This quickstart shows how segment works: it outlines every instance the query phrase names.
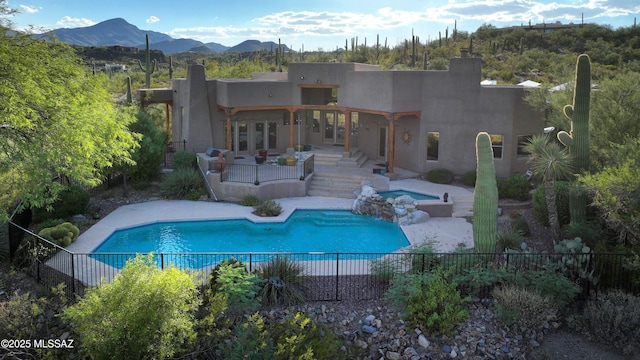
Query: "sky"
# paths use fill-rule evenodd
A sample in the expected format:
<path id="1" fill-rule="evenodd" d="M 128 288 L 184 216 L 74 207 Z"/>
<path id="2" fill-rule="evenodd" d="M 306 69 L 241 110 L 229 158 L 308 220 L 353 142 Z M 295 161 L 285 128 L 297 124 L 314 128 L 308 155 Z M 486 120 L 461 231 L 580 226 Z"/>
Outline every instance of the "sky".
<path id="1" fill-rule="evenodd" d="M 444 37 L 447 27 L 450 35 L 455 25 L 458 31 L 475 32 L 483 23 L 501 27 L 543 23 L 580 23 L 584 16 L 584 22 L 605 25 L 615 28 L 632 26 L 636 18 L 640 26 L 640 0 L 401 0 L 389 1 L 367 0 L 195 0 L 188 1 L 162 0 L 111 0 L 102 2 L 83 0 L 7 0 L 8 6 L 21 12 L 10 18 L 16 28 L 25 30 L 30 26 L 46 29 L 85 27 L 110 19 L 120 17 L 141 29 L 165 33 L 174 38 L 189 38 L 207 43 L 213 42 L 232 47 L 245 40 L 279 41 L 295 50 L 334 50 L 345 45 L 346 39 L 351 45 L 351 38 L 358 37 L 358 44 L 374 45 L 378 35 L 382 46 L 386 39 L 389 46 L 394 46 L 416 34 L 421 42 L 437 39 L 440 31 Z"/>

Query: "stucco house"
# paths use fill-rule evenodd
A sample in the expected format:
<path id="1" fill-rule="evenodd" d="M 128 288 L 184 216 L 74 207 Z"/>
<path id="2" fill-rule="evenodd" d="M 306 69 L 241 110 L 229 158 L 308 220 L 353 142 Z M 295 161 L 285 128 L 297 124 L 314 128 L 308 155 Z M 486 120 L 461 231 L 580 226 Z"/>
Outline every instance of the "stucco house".
<path id="1" fill-rule="evenodd" d="M 541 133 L 544 125 L 543 113 L 530 108 L 523 100 L 526 91 L 522 86 L 481 85 L 481 59 L 472 57 L 452 58 L 448 71 L 382 71 L 378 66 L 355 63 L 290 63 L 287 72 L 256 73 L 252 79 L 207 79 L 202 65 L 190 65 L 186 79 L 172 79 L 171 89 L 140 90 L 140 95 L 145 103 L 165 103 L 170 105 L 173 141 L 186 141 L 188 150 L 202 152 L 211 147 L 231 150 L 236 156 L 253 155 L 264 149 L 271 153 L 292 153 L 296 145 L 306 145 L 312 149 L 330 147 L 343 149 L 343 158 L 359 157 L 387 163 L 391 174 L 396 167 L 422 173 L 439 168 L 446 168 L 459 176 L 476 168 L 474 136 L 481 131 L 489 132 L 492 138 L 497 176 L 502 177 L 527 171 L 526 154 L 522 152 L 522 145 L 530 135 Z M 362 161 L 355 160 L 349 163 L 358 166 Z"/>

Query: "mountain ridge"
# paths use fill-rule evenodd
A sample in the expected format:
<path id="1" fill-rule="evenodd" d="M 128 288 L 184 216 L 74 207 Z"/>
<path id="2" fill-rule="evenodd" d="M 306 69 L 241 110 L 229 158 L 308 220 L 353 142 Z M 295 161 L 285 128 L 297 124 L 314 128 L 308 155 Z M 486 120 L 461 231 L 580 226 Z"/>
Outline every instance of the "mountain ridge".
<path id="1" fill-rule="evenodd" d="M 56 29 L 43 34 L 36 35 L 37 38 L 48 38 L 55 37 L 60 41 L 71 45 L 88 46 L 120 46 L 145 48 L 145 35 L 149 35 L 150 48 L 168 54 L 184 52 L 254 52 L 264 50 L 273 50 L 275 43 L 271 41 L 267 42 L 261 42 L 257 40 L 246 40 L 232 47 L 213 42 L 205 43 L 197 40 L 186 38 L 175 39 L 164 33 L 148 30 L 141 30 L 136 26 L 127 22 L 124 18 L 114 18 L 86 27 Z M 287 47 L 283 45 L 283 50 L 288 51 Z"/>

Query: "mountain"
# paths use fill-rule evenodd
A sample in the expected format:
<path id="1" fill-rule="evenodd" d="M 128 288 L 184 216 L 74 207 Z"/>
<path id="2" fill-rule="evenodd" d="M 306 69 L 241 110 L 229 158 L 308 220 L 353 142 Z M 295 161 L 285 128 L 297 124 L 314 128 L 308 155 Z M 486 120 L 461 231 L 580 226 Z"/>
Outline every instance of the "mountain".
<path id="1" fill-rule="evenodd" d="M 276 50 L 277 44 L 273 42 L 262 42 L 255 40 L 248 40 L 231 48 L 214 42 L 206 43 L 191 39 L 175 39 L 164 33 L 140 29 L 121 18 L 115 18 L 87 27 L 57 29 L 48 33 L 37 35 L 38 38 L 47 38 L 52 34 L 64 43 L 83 46 L 112 46 L 116 45 L 132 47 L 145 48 L 145 34 L 149 35 L 150 48 L 168 54 L 191 51 L 204 53 L 215 52 L 253 52 L 263 50 Z M 284 51 L 288 51 L 287 47 L 283 46 Z"/>
<path id="2" fill-rule="evenodd" d="M 255 40 L 247 40 L 243 42 L 226 50 L 228 52 L 255 52 L 263 50 L 271 50 L 275 51 L 278 47 L 277 43 L 271 41 L 267 42 L 262 42 Z M 282 45 L 283 51 L 290 51 L 286 45 Z"/>
<path id="3" fill-rule="evenodd" d="M 160 42 L 173 40 L 170 36 L 159 32 L 140 30 L 140 29 L 121 18 L 114 18 L 88 27 L 56 29 L 51 32 L 61 41 L 69 44 L 85 46 L 96 46 L 119 45 L 124 46 L 139 47 L 141 43 L 145 46 L 144 43 L 145 35 L 148 34 L 150 43 Z M 43 34 L 39 37 L 45 37 L 49 34 Z"/>

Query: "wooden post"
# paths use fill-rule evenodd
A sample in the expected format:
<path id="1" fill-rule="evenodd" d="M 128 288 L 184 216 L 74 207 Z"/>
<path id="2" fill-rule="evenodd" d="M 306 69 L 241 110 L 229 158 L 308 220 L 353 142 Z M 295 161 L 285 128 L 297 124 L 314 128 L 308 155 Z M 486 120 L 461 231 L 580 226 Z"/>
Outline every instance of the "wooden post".
<path id="1" fill-rule="evenodd" d="M 294 147 L 294 125 L 295 127 L 294 111 L 292 107 L 290 110 L 289 108 L 290 115 L 290 119 L 289 124 L 290 122 L 289 135 L 289 147 L 292 148 Z"/>
<path id="2" fill-rule="evenodd" d="M 350 143 L 351 123 L 351 111 L 347 110 L 346 112 L 345 110 L 345 135 L 344 152 L 349 152 L 350 150 Z"/>
<path id="3" fill-rule="evenodd" d="M 395 113 L 389 113 L 387 118 L 389 122 L 388 146 L 388 172 L 393 173 L 394 171 L 394 164 L 395 142 Z"/>

